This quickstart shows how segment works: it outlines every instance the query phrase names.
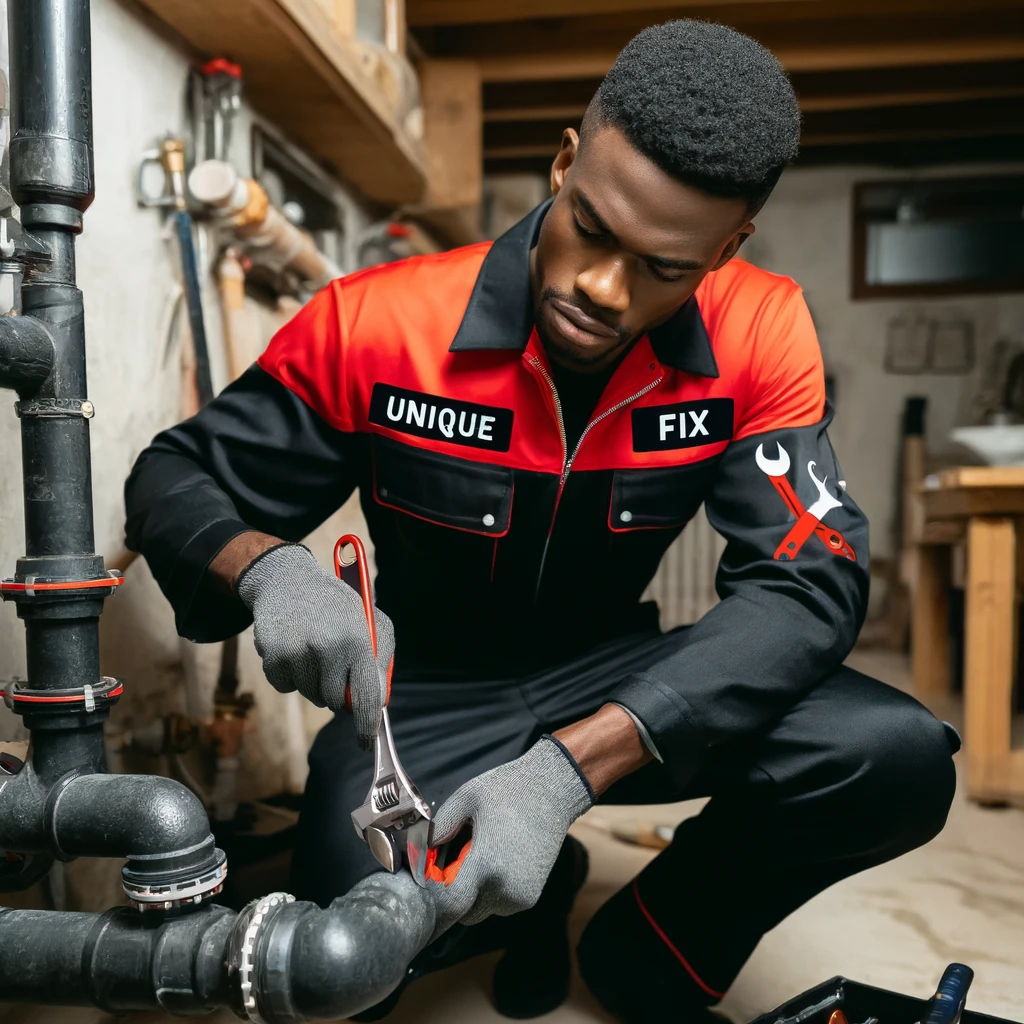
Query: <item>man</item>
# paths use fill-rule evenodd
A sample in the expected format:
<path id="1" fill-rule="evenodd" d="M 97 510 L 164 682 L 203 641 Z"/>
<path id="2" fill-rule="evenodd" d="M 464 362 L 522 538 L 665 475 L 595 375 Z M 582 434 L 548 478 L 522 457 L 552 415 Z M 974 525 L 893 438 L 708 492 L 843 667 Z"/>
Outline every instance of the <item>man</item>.
<path id="1" fill-rule="evenodd" d="M 798 286 L 734 258 L 798 142 L 800 114 L 780 64 L 753 40 L 721 26 L 679 20 L 643 31 L 623 51 L 588 109 L 580 134 L 566 129 L 551 171 L 552 198 L 496 242 L 366 270 L 330 284 L 277 335 L 257 364 L 195 418 L 161 434 L 140 458 L 127 487 L 129 545 L 145 554 L 174 608 L 182 636 L 214 642 L 253 622 L 268 680 L 339 712 L 312 748 L 294 882 L 299 895 L 326 903 L 378 867 L 348 821 L 369 786 L 371 744 L 388 687 L 385 668 L 396 651 L 390 705 L 399 753 L 424 794 L 439 805 L 432 836 L 437 845 L 471 831 L 469 852 L 434 891 L 443 930 L 460 921 L 464 948 L 508 947 L 494 978 L 498 1009 L 520 1018 L 548 1011 L 565 996 L 569 961 L 564 922 L 587 865 L 566 830 L 594 802 L 648 803 L 711 795 L 702 814 L 681 824 L 670 847 L 596 913 L 578 946 L 581 974 L 600 1003 L 623 1020 L 699 1020 L 728 987 L 763 933 L 832 882 L 922 845 L 942 828 L 953 792 L 955 736 L 908 696 L 842 666 L 863 620 L 868 587 L 868 524 L 850 497 L 830 442 L 820 350 Z M 728 544 L 717 579 L 722 602 L 691 628 L 660 634 L 655 606 L 638 601 L 667 547 L 702 504 Z M 296 543 L 358 488 L 376 550 L 379 662 L 373 661 L 359 600 Z"/>

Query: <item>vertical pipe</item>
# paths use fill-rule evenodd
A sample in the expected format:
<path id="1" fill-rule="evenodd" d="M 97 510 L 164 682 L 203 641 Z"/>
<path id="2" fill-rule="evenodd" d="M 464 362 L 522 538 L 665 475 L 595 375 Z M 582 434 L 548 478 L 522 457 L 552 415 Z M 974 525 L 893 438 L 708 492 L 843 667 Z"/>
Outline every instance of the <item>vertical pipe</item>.
<path id="1" fill-rule="evenodd" d="M 90 0 L 8 0 L 11 75 L 11 191 L 20 208 L 23 226 L 40 242 L 50 257 L 46 267 L 35 269 L 22 288 L 22 314 L 43 323 L 52 338 L 55 354 L 53 370 L 42 387 L 20 403 L 23 460 L 26 555 L 18 563 L 18 578 L 81 580 L 102 576 L 102 561 L 95 556 L 89 428 L 92 409 L 87 390 L 83 300 L 76 283 L 75 238 L 93 196 Z M 81 596 L 63 595 L 57 600 L 34 599 L 18 604 L 26 625 L 29 683 L 33 689 L 58 689 L 98 682 L 98 615 L 103 603 L 94 592 L 83 591 Z"/>

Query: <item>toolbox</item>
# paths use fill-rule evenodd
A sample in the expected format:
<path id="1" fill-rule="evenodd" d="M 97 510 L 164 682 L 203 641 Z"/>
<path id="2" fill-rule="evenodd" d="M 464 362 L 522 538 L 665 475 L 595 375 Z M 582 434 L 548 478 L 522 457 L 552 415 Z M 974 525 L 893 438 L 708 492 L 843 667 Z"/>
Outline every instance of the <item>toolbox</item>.
<path id="1" fill-rule="evenodd" d="M 750 1024 L 771 1024 L 800 1017 L 800 1024 L 828 1024 L 835 1009 L 841 1009 L 851 1024 L 860 1024 L 875 1017 L 880 1024 L 916 1024 L 922 1020 L 929 1002 L 928 998 L 916 998 L 888 991 L 839 977 L 834 977 L 754 1019 Z M 964 1009 L 960 1020 L 961 1024 L 1024 1024 L 1019 1021 L 1012 1021 Z M 838 999 L 805 1016 L 805 1012 L 836 995 Z"/>

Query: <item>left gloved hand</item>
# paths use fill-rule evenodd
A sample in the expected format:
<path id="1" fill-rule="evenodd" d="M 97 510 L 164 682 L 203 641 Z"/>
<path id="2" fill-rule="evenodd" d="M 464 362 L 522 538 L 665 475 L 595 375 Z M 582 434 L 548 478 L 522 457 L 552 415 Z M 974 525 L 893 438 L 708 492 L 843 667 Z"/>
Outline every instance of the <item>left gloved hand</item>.
<path id="1" fill-rule="evenodd" d="M 594 793 L 571 755 L 552 737 L 544 736 L 520 758 L 485 772 L 466 783 L 443 804 L 431 822 L 430 847 L 439 847 L 457 836 L 468 821 L 473 833 L 468 851 L 443 872 L 435 870 L 431 887 L 439 910 L 435 938 L 457 922 L 473 925 L 494 914 L 506 916 L 531 908 L 537 902 L 571 823 L 594 804 Z"/>

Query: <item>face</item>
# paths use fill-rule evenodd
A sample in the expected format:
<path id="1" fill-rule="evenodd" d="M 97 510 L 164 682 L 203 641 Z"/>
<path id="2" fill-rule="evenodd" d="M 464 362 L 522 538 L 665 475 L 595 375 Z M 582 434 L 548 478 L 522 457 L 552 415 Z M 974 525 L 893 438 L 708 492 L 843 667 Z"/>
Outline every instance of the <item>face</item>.
<path id="1" fill-rule="evenodd" d="M 596 372 L 611 362 L 634 338 L 666 321 L 693 293 L 706 274 L 724 265 L 754 229 L 745 200 L 714 196 L 672 178 L 632 146 L 619 129 L 607 125 L 590 131 L 581 147 L 576 131 L 567 128 L 551 172 L 551 187 L 555 200 L 545 219 L 531 257 L 531 276 L 537 329 L 551 359 L 573 370 Z"/>

